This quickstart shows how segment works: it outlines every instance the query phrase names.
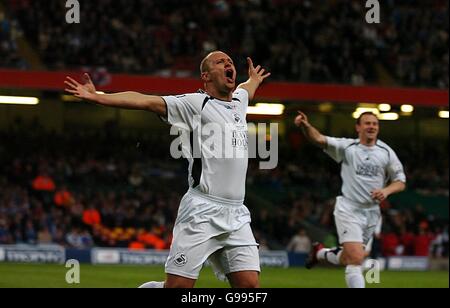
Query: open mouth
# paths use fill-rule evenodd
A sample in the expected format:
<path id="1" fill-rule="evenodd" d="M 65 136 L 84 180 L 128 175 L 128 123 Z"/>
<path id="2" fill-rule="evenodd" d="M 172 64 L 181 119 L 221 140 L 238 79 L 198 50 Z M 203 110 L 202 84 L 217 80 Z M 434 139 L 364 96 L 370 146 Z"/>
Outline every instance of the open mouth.
<path id="1" fill-rule="evenodd" d="M 225 72 L 225 76 L 229 82 L 234 82 L 234 71 L 231 69 L 227 69 Z"/>

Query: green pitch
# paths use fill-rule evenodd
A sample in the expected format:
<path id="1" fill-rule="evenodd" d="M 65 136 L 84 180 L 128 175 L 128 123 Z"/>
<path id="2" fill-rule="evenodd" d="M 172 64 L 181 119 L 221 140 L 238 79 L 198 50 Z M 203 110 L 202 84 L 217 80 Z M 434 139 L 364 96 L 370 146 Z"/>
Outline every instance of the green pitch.
<path id="1" fill-rule="evenodd" d="M 146 281 L 163 281 L 164 271 L 163 267 L 137 266 L 103 266 L 81 265 L 80 285 L 68 285 L 65 280 L 67 269 L 62 265 L 31 265 L 0 263 L 0 288 L 72 288 L 76 287 L 89 288 L 135 288 Z M 277 268 L 264 268 L 261 278 L 261 285 L 265 288 L 345 288 L 344 270 L 318 268 L 310 271 L 300 268 L 281 269 Z M 373 288 L 449 288 L 449 272 L 381 272 L 381 283 L 367 286 Z M 213 274 L 210 268 L 205 268 L 202 273 L 197 285 L 200 288 L 225 288 L 229 286 L 217 280 Z"/>

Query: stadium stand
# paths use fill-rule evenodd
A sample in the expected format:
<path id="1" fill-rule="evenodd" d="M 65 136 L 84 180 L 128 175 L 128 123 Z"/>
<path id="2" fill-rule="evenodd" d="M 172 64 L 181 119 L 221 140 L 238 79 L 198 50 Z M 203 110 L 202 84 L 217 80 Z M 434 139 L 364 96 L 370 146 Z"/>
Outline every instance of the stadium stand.
<path id="1" fill-rule="evenodd" d="M 313 82 L 329 82 L 359 85 L 369 83 L 395 83 L 401 85 L 440 88 L 449 88 L 448 22 L 448 0 L 382 1 L 383 22 L 377 26 L 365 24 L 365 8 L 362 1 L 352 0 L 325 1 L 261 0 L 246 1 L 202 0 L 189 1 L 169 0 L 163 2 L 138 0 L 134 1 L 115 1 L 113 6 L 109 0 L 91 1 L 81 1 L 83 22 L 77 27 L 66 23 L 64 2 L 35 0 L 8 0 L 6 5 L 11 16 L 19 23 L 22 30 L 49 69 L 76 69 L 82 67 L 104 67 L 113 72 L 189 76 L 198 76 L 197 64 L 206 52 L 217 49 L 228 51 L 234 56 L 241 71 L 245 71 L 246 57 L 251 55 L 271 71 L 274 79 Z"/>

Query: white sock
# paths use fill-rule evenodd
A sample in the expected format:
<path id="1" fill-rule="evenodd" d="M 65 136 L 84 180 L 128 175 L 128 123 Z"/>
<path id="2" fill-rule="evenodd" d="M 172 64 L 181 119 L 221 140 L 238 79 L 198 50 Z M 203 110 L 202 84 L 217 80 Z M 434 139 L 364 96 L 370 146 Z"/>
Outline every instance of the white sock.
<path id="1" fill-rule="evenodd" d="M 139 287 L 140 289 L 151 288 L 164 288 L 164 282 L 157 282 L 151 281 L 153 282 L 148 282 L 144 284 Z"/>
<path id="2" fill-rule="evenodd" d="M 362 266 L 356 266 L 350 265 L 346 267 L 346 272 L 345 276 L 347 285 L 350 288 L 365 288 L 365 282 L 362 269 Z"/>
<path id="3" fill-rule="evenodd" d="M 333 249 L 321 249 L 317 254 L 317 258 L 320 260 L 324 260 L 334 265 L 340 265 L 340 259 L 343 251 L 339 248 L 335 248 Z"/>

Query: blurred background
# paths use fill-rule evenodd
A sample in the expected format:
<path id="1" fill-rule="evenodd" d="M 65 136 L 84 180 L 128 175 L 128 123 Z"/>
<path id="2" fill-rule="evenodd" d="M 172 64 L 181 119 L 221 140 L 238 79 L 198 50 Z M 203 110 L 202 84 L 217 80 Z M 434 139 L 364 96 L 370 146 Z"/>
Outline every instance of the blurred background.
<path id="1" fill-rule="evenodd" d="M 81 24 L 67 24 L 65 1 L 1 0 L 0 8 L 0 244 L 58 245 L 78 250 L 100 247 L 167 250 L 170 246 L 172 229 L 180 199 L 187 190 L 186 162 L 170 158 L 169 146 L 174 137 L 169 135 L 169 128 L 150 113 L 103 108 L 79 101 L 63 93 L 63 81 L 67 74 L 79 79 L 83 72 L 90 73 L 99 90 L 108 92 L 130 90 L 159 95 L 193 92 L 202 87 L 198 79 L 199 62 L 208 52 L 219 49 L 228 53 L 236 62 L 240 81 L 247 79 L 246 57 L 251 56 L 255 62 L 272 72 L 272 77 L 261 89 L 252 105 L 258 104 L 255 114 L 249 114 L 249 123 L 279 123 L 279 165 L 275 170 L 260 171 L 257 160 L 251 160 L 248 174 L 246 203 L 252 212 L 253 228 L 262 250 L 307 254 L 312 241 L 321 240 L 331 247 L 337 244 L 333 215 L 334 201 L 340 190 L 339 166 L 318 149 L 308 144 L 293 123 L 297 109 L 306 112 L 314 125 L 327 135 L 354 138 L 355 117 L 366 109 L 378 112 L 381 120 L 381 139 L 391 146 L 404 164 L 408 180 L 408 190 L 382 203 L 383 227 L 373 246 L 372 257 L 414 256 L 427 258 L 429 267 L 441 265 L 448 270 L 449 175 L 448 156 L 448 89 L 449 85 L 448 0 L 381 1 L 381 24 L 366 24 L 364 1 L 222 0 L 167 0 L 163 1 L 125 0 L 80 1 Z M 271 114 L 264 104 L 276 105 L 279 111 Z"/>

